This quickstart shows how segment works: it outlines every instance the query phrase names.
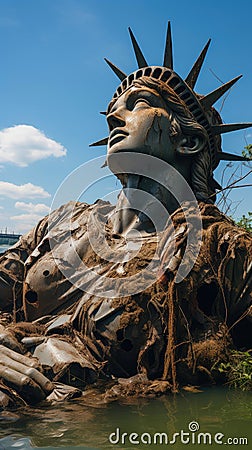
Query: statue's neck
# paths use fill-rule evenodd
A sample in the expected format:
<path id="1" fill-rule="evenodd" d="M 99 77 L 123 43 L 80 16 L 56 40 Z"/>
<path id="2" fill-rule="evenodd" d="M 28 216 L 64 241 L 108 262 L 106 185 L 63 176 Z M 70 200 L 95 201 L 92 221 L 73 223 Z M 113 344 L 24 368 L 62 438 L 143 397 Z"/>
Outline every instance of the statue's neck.
<path id="1" fill-rule="evenodd" d="M 133 230 L 137 230 L 143 233 L 151 233 L 163 230 L 166 223 L 170 215 L 177 209 L 179 205 L 172 194 L 165 187 L 153 180 L 139 175 L 130 174 L 126 176 L 124 186 L 118 197 L 118 201 L 111 219 L 114 234 L 125 235 Z"/>

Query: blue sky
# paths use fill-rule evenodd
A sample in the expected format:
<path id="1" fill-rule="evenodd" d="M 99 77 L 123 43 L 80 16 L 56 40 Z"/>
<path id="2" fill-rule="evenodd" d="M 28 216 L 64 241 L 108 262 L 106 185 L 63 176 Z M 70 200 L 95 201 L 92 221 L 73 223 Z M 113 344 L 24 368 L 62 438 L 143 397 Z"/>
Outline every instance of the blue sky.
<path id="1" fill-rule="evenodd" d="M 108 135 L 105 118 L 98 112 L 105 109 L 119 82 L 102 58 L 107 57 L 128 74 L 136 69 L 136 64 L 127 30 L 128 26 L 132 28 L 150 65 L 162 64 L 167 21 L 171 19 L 174 48 L 174 69 L 184 78 L 210 36 L 212 41 L 196 90 L 204 95 L 221 85 L 216 77 L 225 82 L 242 73 L 243 77 L 230 92 L 222 109 L 222 117 L 225 123 L 252 121 L 251 104 L 252 93 L 251 22 L 252 3 L 248 0 L 239 2 L 221 1 L 181 1 L 173 2 L 166 0 L 121 2 L 109 0 L 0 0 L 0 30 L 1 72 L 0 95 L 1 100 L 0 135 L 0 230 L 8 226 L 9 231 L 25 232 L 47 213 L 57 189 L 68 174 L 81 164 L 94 157 L 105 155 L 105 147 L 89 148 L 88 144 Z M 223 151 L 240 153 L 245 145 L 252 142 L 252 130 L 235 132 L 223 138 Z M 120 187 L 113 176 L 104 183 L 99 183 L 83 196 L 83 200 L 91 202 Z M 232 198 L 235 202 L 243 200 L 236 212 L 237 217 L 251 209 L 251 188 L 233 190 Z M 225 165 L 221 163 L 216 172 L 216 179 L 220 182 Z M 70 191 L 64 201 L 72 199 Z M 222 106 L 221 102 L 216 104 L 217 110 Z M 249 177 L 244 182 L 252 182 Z"/>

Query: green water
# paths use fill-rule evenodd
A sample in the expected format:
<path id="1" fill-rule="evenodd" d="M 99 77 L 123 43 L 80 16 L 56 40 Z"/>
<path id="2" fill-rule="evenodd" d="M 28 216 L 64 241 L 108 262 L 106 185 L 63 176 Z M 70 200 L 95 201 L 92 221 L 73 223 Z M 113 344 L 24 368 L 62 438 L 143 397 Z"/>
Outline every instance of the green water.
<path id="1" fill-rule="evenodd" d="M 115 402 L 108 404 L 100 404 L 97 397 L 96 407 L 88 405 L 81 399 L 74 400 L 60 404 L 35 408 L 28 408 L 13 412 L 1 412 L 0 420 L 0 448 L 30 448 L 23 446 L 21 438 L 29 438 L 33 447 L 64 447 L 69 449 L 73 447 L 115 449 L 129 449 L 136 448 L 155 449 L 172 448 L 176 449 L 197 448 L 222 448 L 213 440 L 217 433 L 221 433 L 225 436 L 217 435 L 217 440 L 222 438 L 223 446 L 229 437 L 233 439 L 233 443 L 227 444 L 229 448 L 252 448 L 252 394 L 229 390 L 222 388 L 210 388 L 201 393 L 190 393 L 186 392 L 175 396 L 171 395 L 155 399 L 121 402 Z M 189 444 L 182 443 L 179 436 L 174 444 L 170 443 L 175 432 L 181 433 L 181 429 L 190 434 L 183 437 L 184 440 L 189 439 Z M 154 444 L 154 434 L 163 432 L 168 435 L 170 441 L 166 444 L 160 445 L 159 438 Z M 8 447 L 5 443 L 7 436 L 12 436 L 18 439 L 15 446 Z M 189 422 L 196 422 L 200 425 L 199 431 L 189 431 Z M 198 441 L 200 432 L 209 433 L 204 445 L 202 438 L 199 445 Z M 112 434 L 112 442 L 119 441 L 111 444 L 108 437 L 117 430 L 121 430 L 118 435 Z M 247 445 L 243 444 L 239 439 L 245 437 L 248 441 Z M 123 438 L 121 433 L 128 433 Z M 211 437 L 212 443 L 208 444 Z"/>
<path id="2" fill-rule="evenodd" d="M 214 441 L 216 434 L 221 433 L 221 439 L 225 448 L 252 449 L 252 393 L 248 393 L 215 387 L 206 389 L 200 393 L 190 393 L 186 392 L 176 395 L 170 395 L 155 399 L 143 399 L 103 404 L 95 393 L 89 399 L 89 405 L 86 399 L 79 399 L 68 402 L 56 404 L 52 406 L 46 405 L 35 408 L 24 408 L 14 412 L 3 411 L 0 415 L 0 450 L 17 449 L 21 450 L 30 449 L 35 447 L 52 449 L 62 447 L 66 449 L 76 448 L 95 449 L 163 449 L 172 448 L 176 450 L 189 449 L 219 449 L 224 447 Z M 168 436 L 168 443 L 161 445 L 153 442 L 155 433 L 163 433 Z M 200 427 L 199 431 L 189 433 L 189 426 L 190 422 L 197 422 Z M 200 432 L 209 433 L 206 444 L 198 442 Z M 181 429 L 190 436 L 184 436 L 184 440 L 189 439 L 189 444 L 181 442 Z M 180 433 L 174 444 L 171 443 L 174 433 Z M 133 438 L 134 444 L 129 442 L 131 433 L 137 433 Z M 247 438 L 247 443 L 242 444 L 239 438 Z M 110 434 L 115 443 L 118 439 L 118 443 L 112 444 L 109 439 Z M 229 437 L 233 439 L 232 443 L 228 444 Z M 0 246 L 0 252 L 7 248 Z M 209 434 L 213 442 L 209 444 Z M 123 432 L 128 434 L 123 439 Z M 115 436 L 116 430 L 121 430 Z M 151 443 L 146 442 L 151 438 Z"/>

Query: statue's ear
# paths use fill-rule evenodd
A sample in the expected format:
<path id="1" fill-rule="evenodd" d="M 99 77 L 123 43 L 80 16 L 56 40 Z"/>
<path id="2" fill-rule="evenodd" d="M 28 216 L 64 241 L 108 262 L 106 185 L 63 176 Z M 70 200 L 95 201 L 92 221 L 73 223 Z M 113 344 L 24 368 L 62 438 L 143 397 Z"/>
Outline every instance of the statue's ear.
<path id="1" fill-rule="evenodd" d="M 202 135 L 196 135 L 192 136 L 182 137 L 177 146 L 176 150 L 179 154 L 188 156 L 192 156 L 198 153 L 203 150 L 206 144 L 206 138 Z"/>

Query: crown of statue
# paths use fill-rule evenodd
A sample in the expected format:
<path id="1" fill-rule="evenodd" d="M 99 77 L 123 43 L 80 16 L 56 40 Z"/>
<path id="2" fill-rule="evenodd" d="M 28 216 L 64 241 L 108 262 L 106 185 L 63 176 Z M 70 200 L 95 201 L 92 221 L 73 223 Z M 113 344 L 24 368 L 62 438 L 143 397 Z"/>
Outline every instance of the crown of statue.
<path id="1" fill-rule="evenodd" d="M 222 85 L 215 90 L 204 96 L 197 94 L 194 89 L 196 83 L 202 67 L 211 39 L 209 39 L 184 81 L 173 69 L 173 59 L 171 29 L 170 22 L 168 22 L 166 41 L 164 56 L 163 66 L 149 66 L 141 50 L 131 29 L 129 27 L 129 32 L 139 69 L 128 76 L 110 61 L 105 58 L 106 62 L 121 81 L 120 85 L 117 89 L 113 98 L 115 99 L 131 86 L 134 81 L 144 76 L 159 80 L 170 87 L 184 103 L 198 123 L 204 127 L 208 134 L 212 165 L 212 169 L 216 168 L 220 160 L 237 161 L 244 161 L 249 159 L 245 157 L 228 153 L 222 151 L 220 141 L 220 135 L 224 133 L 247 128 L 252 126 L 252 123 L 243 123 L 223 124 L 218 113 L 213 107 L 217 100 L 225 94 L 242 76 L 241 75 Z M 94 146 L 107 145 L 109 138 L 105 138 L 89 145 Z"/>

